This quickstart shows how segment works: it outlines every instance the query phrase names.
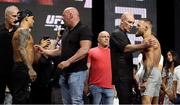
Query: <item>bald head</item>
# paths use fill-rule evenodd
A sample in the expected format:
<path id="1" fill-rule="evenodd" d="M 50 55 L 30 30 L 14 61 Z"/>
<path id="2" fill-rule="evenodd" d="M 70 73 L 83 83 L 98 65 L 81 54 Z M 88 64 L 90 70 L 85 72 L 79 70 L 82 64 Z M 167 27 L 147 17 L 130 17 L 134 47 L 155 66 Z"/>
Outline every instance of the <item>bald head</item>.
<path id="1" fill-rule="evenodd" d="M 104 47 L 104 48 L 109 46 L 109 42 L 110 36 L 108 32 L 107 31 L 103 31 L 99 33 L 98 38 L 98 44 L 99 46 Z"/>
<path id="2" fill-rule="evenodd" d="M 121 17 L 121 21 L 127 20 L 129 18 L 134 18 L 134 14 L 129 12 L 124 12 Z"/>
<path id="3" fill-rule="evenodd" d="M 101 36 L 105 35 L 109 36 L 109 33 L 106 31 L 101 31 L 98 36 L 98 40 Z"/>
<path id="4" fill-rule="evenodd" d="M 121 30 L 125 32 L 130 32 L 133 26 L 135 21 L 134 16 L 132 13 L 128 12 L 124 12 L 121 17 L 121 21 L 120 26 Z"/>
<path id="5" fill-rule="evenodd" d="M 71 13 L 71 14 L 79 16 L 79 14 L 78 10 L 74 7 L 68 7 L 64 10 L 63 14 L 66 13 Z"/>
<path id="6" fill-rule="evenodd" d="M 63 12 L 63 19 L 66 26 L 71 29 L 77 25 L 79 23 L 80 19 L 78 10 L 74 7 L 67 7 Z"/>

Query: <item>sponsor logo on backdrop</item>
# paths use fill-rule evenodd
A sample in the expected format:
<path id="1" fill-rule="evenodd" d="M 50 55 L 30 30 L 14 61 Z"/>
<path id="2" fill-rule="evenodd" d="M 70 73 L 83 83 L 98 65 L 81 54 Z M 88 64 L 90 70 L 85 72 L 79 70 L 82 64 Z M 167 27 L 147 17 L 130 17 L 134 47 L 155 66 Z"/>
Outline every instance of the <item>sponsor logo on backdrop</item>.
<path id="1" fill-rule="evenodd" d="M 44 27 L 45 26 L 46 27 L 50 27 L 51 28 L 55 31 L 62 30 L 63 29 L 62 25 L 64 24 L 63 17 L 60 15 L 47 15 L 45 23 Z"/>

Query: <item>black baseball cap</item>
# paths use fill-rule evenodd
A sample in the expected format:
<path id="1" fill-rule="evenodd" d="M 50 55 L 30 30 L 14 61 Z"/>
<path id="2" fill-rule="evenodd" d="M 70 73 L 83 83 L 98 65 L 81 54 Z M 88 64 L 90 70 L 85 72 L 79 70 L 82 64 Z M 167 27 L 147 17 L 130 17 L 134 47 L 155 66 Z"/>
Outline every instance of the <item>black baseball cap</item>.
<path id="1" fill-rule="evenodd" d="M 13 22 L 15 23 L 20 22 L 26 17 L 33 16 L 32 12 L 30 10 L 26 9 L 27 10 L 22 10 L 17 13 L 17 18 L 19 18 L 15 21 Z"/>

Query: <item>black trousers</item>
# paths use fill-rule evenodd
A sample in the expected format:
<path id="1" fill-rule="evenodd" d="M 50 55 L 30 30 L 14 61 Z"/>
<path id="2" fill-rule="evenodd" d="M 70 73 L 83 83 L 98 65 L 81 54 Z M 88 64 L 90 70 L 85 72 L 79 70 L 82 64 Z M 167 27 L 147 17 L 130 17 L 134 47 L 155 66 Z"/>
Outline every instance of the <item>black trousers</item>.
<path id="1" fill-rule="evenodd" d="M 133 97 L 132 91 L 133 81 L 131 80 L 119 80 L 119 82 L 115 84 L 116 89 L 118 98 L 119 100 L 119 104 L 132 104 L 132 97 L 133 99 L 132 95 Z"/>
<path id="2" fill-rule="evenodd" d="M 8 86 L 9 89 L 11 89 L 11 80 L 10 82 L 11 78 L 11 75 L 10 77 L 11 72 L 6 69 L 8 71 L 4 72 L 0 72 L 0 104 L 3 104 L 4 103 L 5 95 L 6 86 Z"/>
<path id="3" fill-rule="evenodd" d="M 25 104 L 29 103 L 30 87 L 30 77 L 29 79 L 28 69 L 26 65 L 22 62 L 18 62 L 14 63 L 14 64 L 12 72 L 12 93 L 11 91 L 13 98 L 13 104 Z"/>

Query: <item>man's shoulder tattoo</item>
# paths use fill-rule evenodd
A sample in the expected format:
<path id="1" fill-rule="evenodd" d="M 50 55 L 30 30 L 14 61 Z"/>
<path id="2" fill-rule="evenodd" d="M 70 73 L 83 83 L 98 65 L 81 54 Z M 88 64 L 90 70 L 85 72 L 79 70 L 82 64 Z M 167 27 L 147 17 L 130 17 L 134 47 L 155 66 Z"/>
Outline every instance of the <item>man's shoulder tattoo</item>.
<path id="1" fill-rule="evenodd" d="M 27 45 L 27 41 L 30 37 L 30 34 L 29 29 L 20 29 L 19 32 L 19 42 L 20 46 L 24 46 Z"/>

